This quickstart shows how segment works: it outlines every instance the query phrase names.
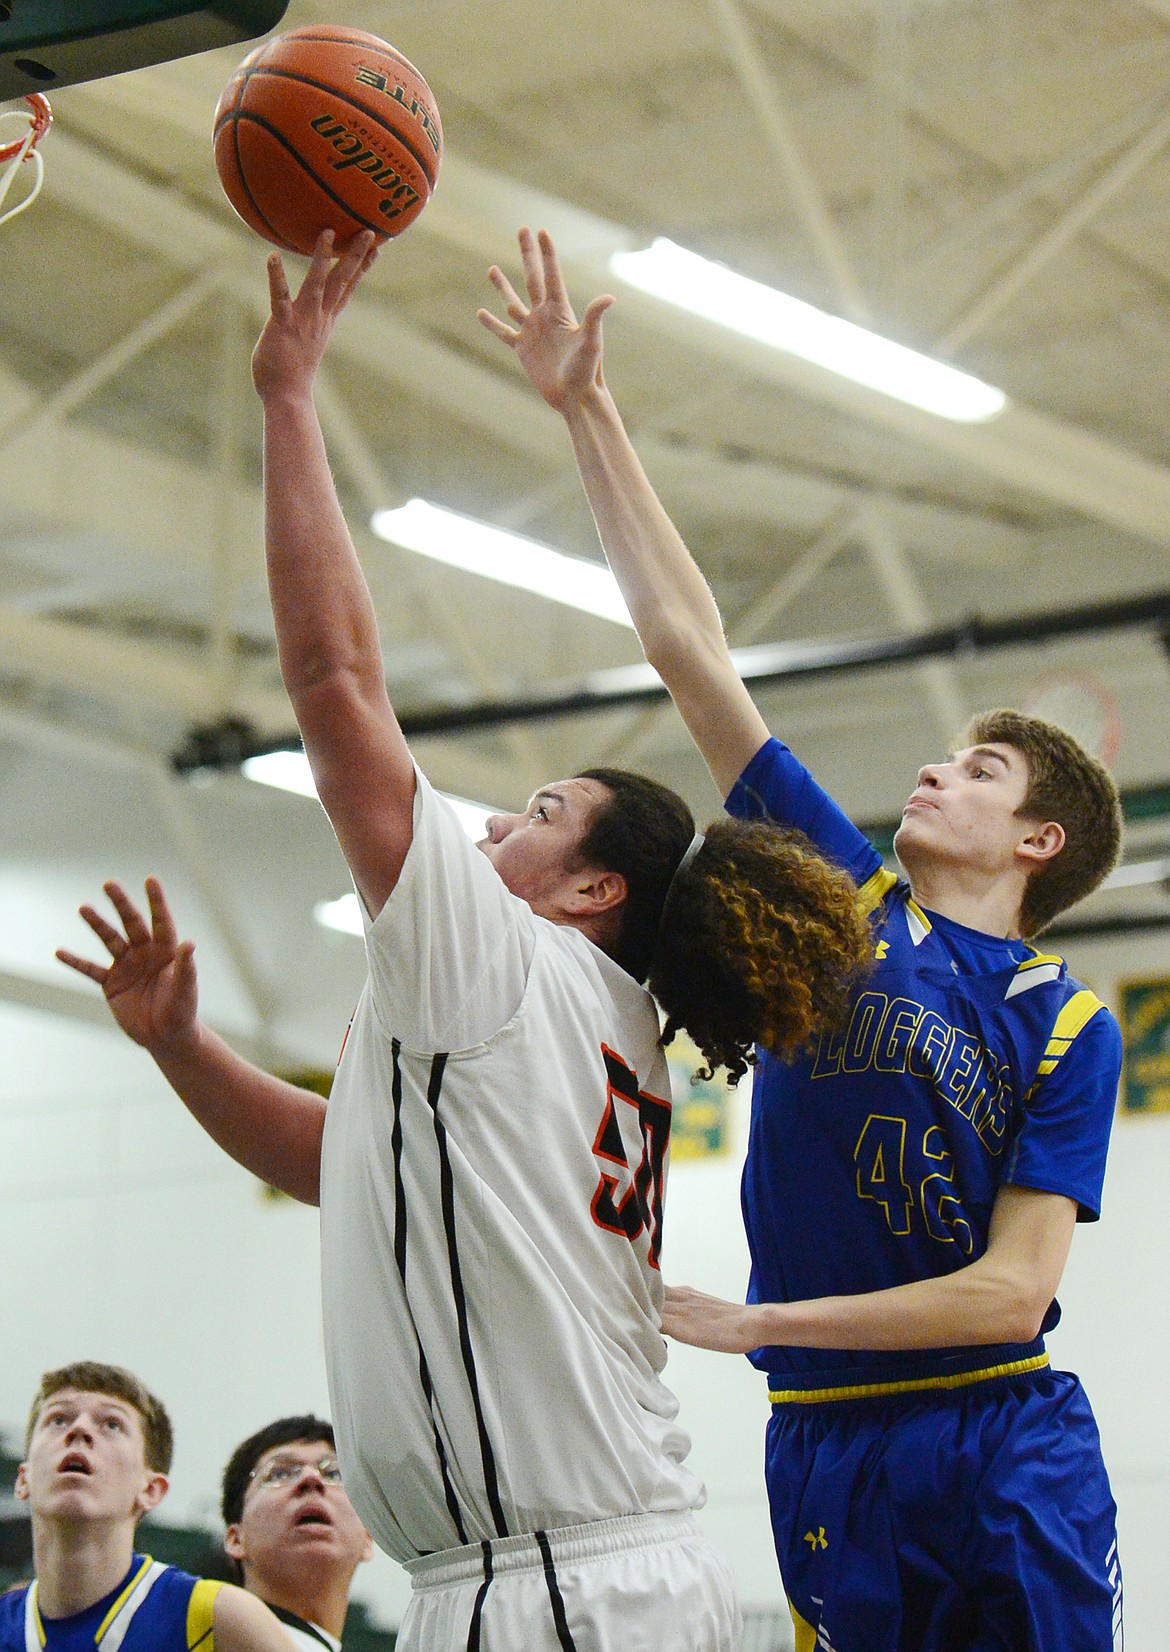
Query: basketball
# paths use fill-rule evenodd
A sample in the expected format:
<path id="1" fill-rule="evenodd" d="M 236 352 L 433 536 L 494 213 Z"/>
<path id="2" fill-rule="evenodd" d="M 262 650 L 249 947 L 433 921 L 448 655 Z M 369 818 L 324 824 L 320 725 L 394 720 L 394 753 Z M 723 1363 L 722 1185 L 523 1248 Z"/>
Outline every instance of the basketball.
<path id="1" fill-rule="evenodd" d="M 218 100 L 214 120 L 214 152 L 218 174 L 230 204 L 251 229 L 280 248 L 311 256 L 320 231 L 332 228 L 339 246 L 361 230 L 372 230 L 380 243 L 403 232 L 421 212 L 435 185 L 442 152 L 441 124 L 435 101 L 423 77 L 405 57 L 376 36 L 343 26 L 312 25 L 295 28 L 262 44 L 242 61 Z"/>

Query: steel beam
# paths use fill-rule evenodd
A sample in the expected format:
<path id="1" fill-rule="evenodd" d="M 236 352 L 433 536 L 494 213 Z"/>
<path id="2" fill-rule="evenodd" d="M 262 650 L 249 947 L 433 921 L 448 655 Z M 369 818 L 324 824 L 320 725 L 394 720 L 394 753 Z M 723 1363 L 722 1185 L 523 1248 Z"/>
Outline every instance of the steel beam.
<path id="1" fill-rule="evenodd" d="M 1013 260 L 1000 269 L 980 293 L 976 295 L 948 325 L 935 342 L 934 351 L 947 358 L 967 343 L 1010 303 L 1138 173 L 1163 151 L 1170 140 L 1170 110 L 1165 110 L 1141 136 L 1099 172 L 1091 184 L 1066 205 L 1038 237 Z"/>
<path id="2" fill-rule="evenodd" d="M 623 296 L 623 308 L 640 324 L 675 339 L 698 356 L 755 380 L 773 383 L 844 411 L 997 480 L 1163 545 L 1170 545 L 1170 470 L 1041 412 L 1013 403 L 990 424 L 960 424 L 928 414 L 633 291 Z M 540 221 L 558 237 L 570 276 L 584 288 L 613 285 L 607 264 L 611 252 L 636 244 L 632 231 L 515 184 L 453 155 L 444 162 L 444 184 L 419 221 L 424 231 L 484 257 L 485 264 L 505 253 L 517 222 Z M 237 235 L 188 203 L 101 157 L 80 141 L 63 132 L 57 138 L 60 161 L 45 182 L 58 199 L 185 268 L 201 268 L 211 256 L 223 256 L 224 268 L 244 280 L 255 304 L 258 287 L 254 264 Z M 520 417 L 532 428 L 531 440 L 559 451 L 560 434 L 549 417 L 537 435 L 537 421 L 547 414 L 538 399 L 385 316 L 372 300 L 359 301 L 338 336 L 337 350 L 353 354 L 359 337 L 405 338 L 410 343 L 409 377 L 416 394 L 457 403 L 469 423 L 486 424 L 470 387 L 492 385 L 492 398 L 527 405 Z M 402 352 L 361 349 L 362 369 L 402 379 Z M 491 417 L 493 436 L 516 442 L 507 421 Z M 421 373 L 412 365 L 428 356 L 442 371 Z"/>
<path id="3" fill-rule="evenodd" d="M 855 273 L 843 239 L 799 144 L 788 108 L 762 57 L 737 0 L 709 0 L 736 75 L 788 186 L 795 212 L 835 289 L 847 318 L 865 324 L 870 318 L 869 305 Z"/>
<path id="4" fill-rule="evenodd" d="M 865 670 L 954 658 L 961 659 L 1010 647 L 1044 646 L 1059 638 L 1099 635 L 1121 630 L 1147 630 L 1159 637 L 1170 636 L 1170 588 L 1136 597 L 989 621 L 976 615 L 957 625 L 882 637 L 770 644 L 732 650 L 732 657 L 744 683 L 764 688 L 830 675 L 856 674 Z M 644 664 L 593 673 L 585 684 L 553 685 L 540 694 L 465 706 L 400 711 L 398 720 L 407 739 L 589 714 L 667 699 L 669 693 L 652 668 Z M 181 773 L 201 766 L 230 766 L 240 759 L 231 754 L 225 763 L 216 763 L 213 739 L 201 760 L 198 740 L 193 740 L 171 760 Z M 300 736 L 292 732 L 281 740 L 245 743 L 244 754 L 298 747 Z"/>

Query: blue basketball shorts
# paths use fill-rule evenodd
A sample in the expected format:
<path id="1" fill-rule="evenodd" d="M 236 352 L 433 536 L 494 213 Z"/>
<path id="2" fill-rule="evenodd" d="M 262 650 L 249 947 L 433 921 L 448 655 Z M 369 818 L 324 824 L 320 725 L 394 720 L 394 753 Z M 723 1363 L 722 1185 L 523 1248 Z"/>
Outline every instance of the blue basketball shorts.
<path id="1" fill-rule="evenodd" d="M 766 1472 L 777 1553 L 797 1632 L 796 1652 L 1120 1652 L 1123 1643 L 1116 1515 L 1093 1415 L 1077 1378 L 1044 1368 L 1021 1378 L 993 1379 L 961 1389 L 841 1402 L 774 1404 L 767 1435 Z"/>

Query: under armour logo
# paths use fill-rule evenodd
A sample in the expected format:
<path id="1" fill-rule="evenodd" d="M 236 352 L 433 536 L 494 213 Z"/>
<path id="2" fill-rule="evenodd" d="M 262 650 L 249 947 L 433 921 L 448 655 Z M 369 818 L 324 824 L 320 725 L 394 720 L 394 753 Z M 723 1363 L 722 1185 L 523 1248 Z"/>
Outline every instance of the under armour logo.
<path id="1" fill-rule="evenodd" d="M 810 1548 L 814 1552 L 819 1548 L 824 1549 L 828 1546 L 824 1527 L 820 1526 L 815 1533 L 811 1530 L 805 1534 L 803 1540 L 810 1544 Z"/>
<path id="2" fill-rule="evenodd" d="M 875 950 L 875 959 L 879 961 L 883 960 L 887 956 L 889 944 L 887 941 L 883 940 L 877 943 Z"/>

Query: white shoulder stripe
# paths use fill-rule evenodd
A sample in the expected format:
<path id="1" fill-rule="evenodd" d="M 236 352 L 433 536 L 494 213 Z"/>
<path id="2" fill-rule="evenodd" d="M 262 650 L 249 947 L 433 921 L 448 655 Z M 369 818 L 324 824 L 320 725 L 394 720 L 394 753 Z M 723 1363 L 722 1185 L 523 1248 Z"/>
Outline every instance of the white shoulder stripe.
<path id="1" fill-rule="evenodd" d="M 905 907 L 907 923 L 913 945 L 917 948 L 931 931 L 931 924 L 919 907 L 911 900 L 907 900 Z"/>
<path id="2" fill-rule="evenodd" d="M 118 1652 L 135 1615 L 146 1599 L 155 1582 L 167 1569 L 166 1565 L 146 1557 L 146 1562 L 134 1579 L 130 1591 L 115 1604 L 114 1614 L 98 1632 L 95 1638 L 95 1645 L 103 1652 Z"/>
<path id="3" fill-rule="evenodd" d="M 1009 999 L 1038 985 L 1054 981 L 1059 978 L 1061 969 L 1060 961 L 1039 963 L 1027 968 L 1022 967 L 1013 978 L 1005 993 L 1005 999 Z"/>
<path id="4" fill-rule="evenodd" d="M 38 1621 L 39 1615 L 36 1608 L 36 1582 L 29 1587 L 25 1601 L 24 1628 L 25 1652 L 42 1652 L 44 1638 Z"/>

